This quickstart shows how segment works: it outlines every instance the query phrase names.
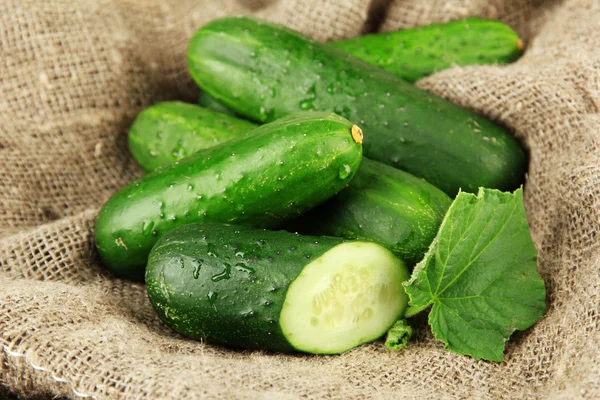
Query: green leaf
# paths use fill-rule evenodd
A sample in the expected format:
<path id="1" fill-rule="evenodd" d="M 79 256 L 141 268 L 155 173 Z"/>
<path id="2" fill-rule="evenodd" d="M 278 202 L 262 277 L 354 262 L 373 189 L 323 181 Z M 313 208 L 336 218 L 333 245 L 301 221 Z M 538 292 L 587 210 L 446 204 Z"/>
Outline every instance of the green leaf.
<path id="1" fill-rule="evenodd" d="M 407 316 L 413 315 L 431 305 L 429 323 L 436 338 L 443 341 L 449 350 L 478 359 L 502 361 L 505 342 L 515 330 L 525 330 L 534 324 L 545 312 L 545 287 L 537 269 L 537 253 L 530 236 L 524 208 L 521 188 L 512 193 L 480 188 L 477 195 L 461 192 L 450 207 L 437 235 L 424 258 L 414 269 L 411 279 L 404 284 L 410 299 Z"/>
<path id="2" fill-rule="evenodd" d="M 396 321 L 394 325 L 388 330 L 386 338 L 385 345 L 388 349 L 393 350 L 397 350 L 404 349 L 407 345 L 407 343 L 412 336 L 413 332 L 412 327 L 403 319 Z"/>

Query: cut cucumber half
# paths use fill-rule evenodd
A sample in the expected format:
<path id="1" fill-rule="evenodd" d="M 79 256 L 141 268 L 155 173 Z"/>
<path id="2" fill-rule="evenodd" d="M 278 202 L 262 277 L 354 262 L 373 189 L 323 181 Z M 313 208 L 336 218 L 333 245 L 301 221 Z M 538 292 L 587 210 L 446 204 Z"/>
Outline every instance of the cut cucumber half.
<path id="1" fill-rule="evenodd" d="M 407 298 L 401 283 L 409 278 L 408 273 L 402 262 L 389 251 L 376 244 L 361 242 L 350 243 L 337 245 L 306 266 L 289 288 L 282 309 L 280 321 L 281 328 L 286 338 L 296 349 L 311 353 L 340 353 L 364 343 L 372 341 L 382 336 L 394 323 L 406 307 Z"/>
<path id="2" fill-rule="evenodd" d="M 286 352 L 299 351 L 318 354 L 341 353 L 359 345 L 380 338 L 402 316 L 407 305 L 407 298 L 402 283 L 409 278 L 408 267 L 388 250 L 377 244 L 323 236 L 305 236 L 282 231 L 270 231 L 225 224 L 206 223 L 185 225 L 164 235 L 152 249 L 146 271 L 146 280 L 149 297 L 157 313 L 166 324 L 181 334 L 210 343 L 236 347 Z"/>

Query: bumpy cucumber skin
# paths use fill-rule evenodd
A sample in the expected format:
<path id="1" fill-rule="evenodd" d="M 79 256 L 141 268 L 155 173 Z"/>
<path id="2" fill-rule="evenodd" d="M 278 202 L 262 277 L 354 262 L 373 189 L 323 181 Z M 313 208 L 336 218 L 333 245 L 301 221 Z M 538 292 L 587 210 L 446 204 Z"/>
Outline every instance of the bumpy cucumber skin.
<path id="1" fill-rule="evenodd" d="M 523 180 L 526 167 L 526 157 L 517 140 L 502 128 L 485 118 L 416 87 L 386 71 L 370 65 L 332 46 L 314 41 L 292 30 L 248 17 L 230 17 L 212 21 L 196 32 L 188 48 L 188 63 L 191 74 L 198 85 L 234 111 L 260 122 L 271 121 L 289 113 L 303 110 L 332 111 L 359 124 L 365 131 L 364 152 L 367 157 L 409 172 L 425 179 L 453 197 L 459 190 L 475 192 L 479 186 L 507 190 L 517 188 Z"/>
<path id="2" fill-rule="evenodd" d="M 284 231 L 266 231 L 231 225 L 230 224 L 190 224 L 173 230 L 160 239 L 150 253 L 145 278 L 149 297 L 154 308 L 160 317 L 169 327 L 186 336 L 228 346 L 288 352 L 296 350 L 285 337 L 279 323 L 279 319 L 289 285 L 295 280 L 306 265 L 343 241 L 339 238 L 304 236 L 292 234 Z"/>
<path id="3" fill-rule="evenodd" d="M 303 234 L 336 236 L 340 237 L 369 240 L 386 247 L 411 267 L 421 260 L 436 235 L 445 214 L 451 203 L 451 199 L 442 191 L 422 179 L 405 172 L 377 162 L 363 158 L 360 167 L 348 187 L 323 204 L 284 225 L 284 229 Z"/>
<path id="4" fill-rule="evenodd" d="M 139 114 L 130 128 L 128 138 L 130 150 L 137 162 L 147 171 L 153 171 L 161 166 L 171 164 L 202 149 L 208 148 L 222 142 L 240 137 L 256 127 L 250 122 L 216 112 L 194 105 L 176 101 L 158 103 L 144 110 Z"/>
<path id="5" fill-rule="evenodd" d="M 208 221 L 229 222 L 258 227 L 273 227 L 321 203 L 342 189 L 355 174 L 362 156 L 362 146 L 351 137 L 352 123 L 334 114 L 328 113 L 298 113 L 255 129 L 250 135 L 196 153 L 175 164 L 160 169 L 132 183 L 113 195 L 102 208 L 96 221 L 96 246 L 104 265 L 120 277 L 142 280 L 149 251 L 160 237 L 173 228 L 187 223 Z"/>
<path id="6" fill-rule="evenodd" d="M 455 65 L 462 66 L 484 64 L 505 64 L 515 61 L 522 53 L 523 44 L 516 32 L 507 25 L 499 21 L 471 18 L 462 20 L 385 33 L 372 34 L 330 43 L 331 45 L 343 50 L 368 63 L 385 69 L 402 79 L 412 82 Z"/>

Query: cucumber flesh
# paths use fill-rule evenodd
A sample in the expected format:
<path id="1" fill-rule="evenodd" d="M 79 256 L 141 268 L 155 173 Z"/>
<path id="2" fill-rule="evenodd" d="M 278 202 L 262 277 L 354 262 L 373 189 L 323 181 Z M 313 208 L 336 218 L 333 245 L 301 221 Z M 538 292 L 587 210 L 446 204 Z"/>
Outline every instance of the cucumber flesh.
<path id="1" fill-rule="evenodd" d="M 401 261 L 379 245 L 362 242 L 348 242 L 336 246 L 306 266 L 288 290 L 280 316 L 280 325 L 286 339 L 298 350 L 316 354 L 332 354 L 339 353 L 381 337 L 406 309 L 407 298 L 401 283 L 408 279 L 408 271 Z"/>

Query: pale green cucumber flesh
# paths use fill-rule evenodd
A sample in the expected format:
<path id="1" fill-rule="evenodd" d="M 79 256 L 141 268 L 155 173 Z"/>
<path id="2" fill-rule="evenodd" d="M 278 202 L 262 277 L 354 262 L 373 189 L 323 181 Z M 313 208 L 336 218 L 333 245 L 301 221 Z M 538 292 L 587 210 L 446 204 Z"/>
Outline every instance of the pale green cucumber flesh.
<path id="1" fill-rule="evenodd" d="M 343 352 L 364 343 L 372 341 L 382 336 L 404 312 L 407 305 L 407 298 L 402 284 L 409 276 L 407 267 L 389 251 L 376 244 L 363 242 L 348 242 L 336 246 L 306 266 L 295 281 L 289 287 L 280 316 L 280 326 L 285 337 L 295 349 L 316 354 L 333 354 Z"/>

